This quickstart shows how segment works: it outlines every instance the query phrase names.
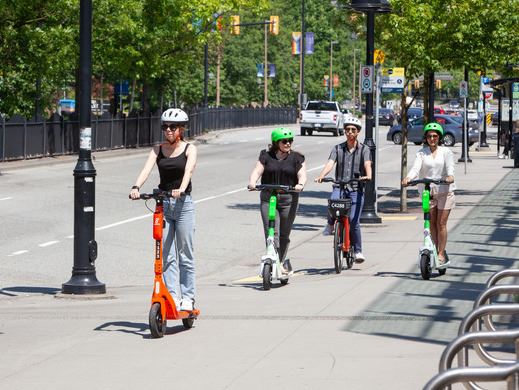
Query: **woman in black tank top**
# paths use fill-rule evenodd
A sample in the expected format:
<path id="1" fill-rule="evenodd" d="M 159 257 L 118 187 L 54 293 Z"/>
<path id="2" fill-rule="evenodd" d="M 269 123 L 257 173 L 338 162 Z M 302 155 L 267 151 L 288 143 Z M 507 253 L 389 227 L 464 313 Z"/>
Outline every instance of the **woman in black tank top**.
<path id="1" fill-rule="evenodd" d="M 299 192 L 302 191 L 307 180 L 305 158 L 302 154 L 292 150 L 292 144 L 294 140 L 294 134 L 290 129 L 280 128 L 273 130 L 271 136 L 272 144 L 269 150 L 262 150 L 255 167 L 250 175 L 248 188 L 253 189 L 260 178 L 262 184 L 292 185 L 297 193 L 279 194 L 278 198 L 277 209 L 279 217 L 276 219 L 275 244 L 278 249 L 280 260 L 284 263 L 288 252 L 291 231 L 298 207 Z M 260 194 L 260 208 L 266 239 L 268 232 L 268 213 L 270 193 L 263 190 Z M 290 265 L 284 264 L 289 270 Z"/>
<path id="2" fill-rule="evenodd" d="M 130 193 L 131 199 L 138 199 L 140 187 L 145 183 L 155 164 L 158 168 L 160 177 L 159 189 L 171 192 L 173 198 L 167 198 L 164 202 L 164 216 L 166 223 L 165 229 L 166 233 L 163 249 L 164 266 L 163 271 L 163 278 L 170 293 L 177 304 L 179 310 L 193 310 L 195 298 L 195 268 L 193 244 L 195 225 L 194 205 L 191 196 L 192 189 L 191 178 L 197 161 L 197 148 L 184 140 L 183 134 L 189 118 L 186 113 L 179 109 L 168 109 L 162 114 L 161 121 L 165 142 L 151 150 L 147 160 Z"/>

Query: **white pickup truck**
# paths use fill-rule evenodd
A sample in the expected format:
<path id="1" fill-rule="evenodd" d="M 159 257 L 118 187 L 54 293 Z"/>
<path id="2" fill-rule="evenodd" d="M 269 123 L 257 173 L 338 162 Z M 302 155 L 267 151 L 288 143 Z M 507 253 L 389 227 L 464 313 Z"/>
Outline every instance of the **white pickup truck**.
<path id="1" fill-rule="evenodd" d="M 314 131 L 321 132 L 331 132 L 336 136 L 344 134 L 343 125 L 343 115 L 337 102 L 329 101 L 309 101 L 306 106 L 305 109 L 300 112 L 300 134 L 303 136 L 308 135 L 312 135 Z"/>

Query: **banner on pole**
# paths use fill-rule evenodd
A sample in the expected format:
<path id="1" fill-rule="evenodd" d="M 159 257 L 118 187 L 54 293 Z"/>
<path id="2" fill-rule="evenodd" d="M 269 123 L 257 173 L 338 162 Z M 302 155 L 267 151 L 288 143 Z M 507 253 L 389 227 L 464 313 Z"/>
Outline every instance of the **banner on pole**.
<path id="1" fill-rule="evenodd" d="M 306 46 L 305 50 L 305 54 L 313 54 L 314 52 L 314 33 L 312 32 L 307 32 L 305 36 L 305 46 Z"/>
<path id="2" fill-rule="evenodd" d="M 301 32 L 292 32 L 292 55 L 297 55 L 301 54 Z"/>
<path id="3" fill-rule="evenodd" d="M 263 63 L 255 65 L 257 66 L 257 77 L 260 78 L 264 77 L 264 65 Z"/>
<path id="4" fill-rule="evenodd" d="M 275 64 L 269 64 L 269 73 L 268 77 L 273 78 L 277 77 L 276 76 L 276 68 Z"/>

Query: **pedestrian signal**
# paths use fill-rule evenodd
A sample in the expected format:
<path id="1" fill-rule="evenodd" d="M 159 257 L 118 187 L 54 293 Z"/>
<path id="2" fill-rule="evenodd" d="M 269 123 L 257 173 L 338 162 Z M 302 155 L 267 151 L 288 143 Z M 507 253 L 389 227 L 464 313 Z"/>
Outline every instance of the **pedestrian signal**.
<path id="1" fill-rule="evenodd" d="M 230 17 L 232 22 L 231 25 L 231 34 L 235 35 L 239 35 L 240 33 L 240 16 L 238 15 L 234 15 Z"/>
<path id="2" fill-rule="evenodd" d="M 273 35 L 278 35 L 279 33 L 279 16 L 270 16 L 269 32 Z"/>

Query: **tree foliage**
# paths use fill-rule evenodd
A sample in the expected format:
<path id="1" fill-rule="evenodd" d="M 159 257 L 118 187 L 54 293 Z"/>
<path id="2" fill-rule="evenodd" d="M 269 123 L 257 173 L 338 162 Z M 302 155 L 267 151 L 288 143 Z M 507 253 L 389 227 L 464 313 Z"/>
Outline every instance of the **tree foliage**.
<path id="1" fill-rule="evenodd" d="M 274 105 L 296 104 L 299 91 L 299 56 L 291 55 L 291 34 L 301 30 L 301 3 L 288 0 L 109 0 L 94 0 L 93 5 L 93 77 L 109 86 L 127 79 L 135 87 L 135 100 L 141 102 L 140 108 L 154 109 L 171 102 L 188 105 L 200 104 L 203 99 L 204 59 L 204 44 L 209 47 L 209 105 L 216 102 L 217 57 L 221 59 L 221 105 L 244 105 L 263 102 L 263 84 L 256 76 L 256 64 L 263 62 L 264 38 L 262 26 L 242 27 L 240 36 L 229 33 L 231 15 L 240 15 L 242 23 L 268 20 L 270 15 L 280 15 L 280 34 L 268 36 L 268 60 L 276 66 L 276 77 L 269 80 L 269 102 Z M 471 69 L 506 69 L 505 63 L 519 63 L 517 26 L 519 11 L 518 0 L 496 0 L 491 3 L 481 0 L 391 0 L 393 12 L 387 15 L 377 15 L 377 48 L 385 49 L 387 66 L 405 66 L 408 79 L 426 72 L 467 67 Z M 36 101 L 42 107 L 52 109 L 65 91 L 73 96 L 79 52 L 79 0 L 0 0 L 0 114 L 33 116 Z M 330 41 L 338 41 L 333 50 L 334 73 L 339 75 L 340 85 L 334 88 L 336 101 L 351 98 L 354 49 L 364 48 L 364 16 L 345 10 L 340 2 L 305 0 L 306 30 L 315 34 L 315 53 L 305 56 L 305 91 L 310 99 L 328 98 L 327 89 L 323 86 L 324 76 L 329 74 Z M 359 63 L 364 61 L 364 50 L 359 50 L 356 57 Z M 216 27 L 216 18 L 220 16 L 224 28 L 220 31 Z M 351 40 L 351 32 L 358 33 L 359 40 Z"/>

